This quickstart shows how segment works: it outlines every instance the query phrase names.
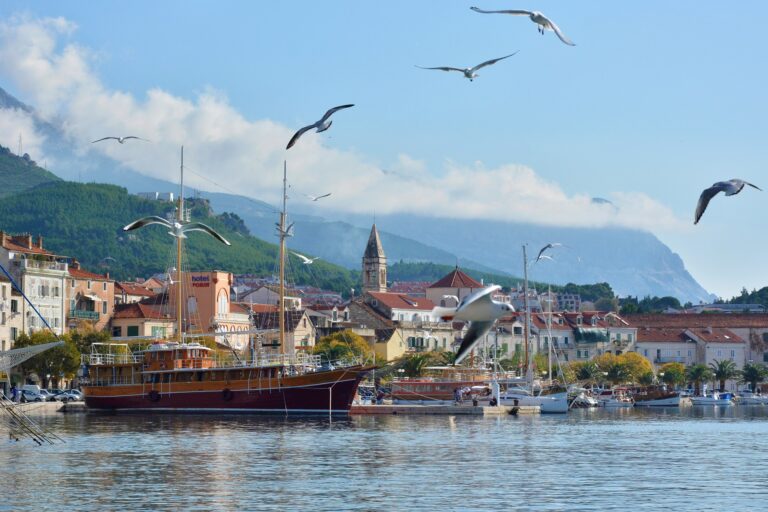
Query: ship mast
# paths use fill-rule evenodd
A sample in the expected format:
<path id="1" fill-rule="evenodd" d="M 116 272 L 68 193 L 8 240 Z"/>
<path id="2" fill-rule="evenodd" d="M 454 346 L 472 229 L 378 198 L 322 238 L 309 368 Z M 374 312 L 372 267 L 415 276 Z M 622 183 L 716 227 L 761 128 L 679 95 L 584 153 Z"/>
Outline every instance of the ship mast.
<path id="1" fill-rule="evenodd" d="M 182 246 L 182 237 L 177 237 L 177 327 L 179 338 L 179 342 L 184 343 L 182 331 L 183 327 L 182 321 L 182 288 L 183 286 L 181 270 Z M 177 214 L 177 221 L 180 225 L 184 217 L 183 182 L 183 172 L 184 168 L 183 159 L 183 146 L 181 146 L 180 183 L 180 189 Z"/>
<path id="2" fill-rule="evenodd" d="M 524 298 L 525 318 L 524 333 L 525 353 L 527 368 L 527 375 L 529 382 L 531 393 L 533 395 L 533 352 L 529 346 L 530 344 L 530 335 L 529 331 L 530 325 L 530 312 L 528 296 L 528 273 L 527 250 L 525 243 L 522 247 L 523 251 L 524 275 Z"/>
<path id="3" fill-rule="evenodd" d="M 285 160 L 284 163 L 283 189 L 282 202 L 282 209 L 280 214 L 279 233 L 280 240 L 279 253 L 279 306 L 278 310 L 279 328 L 279 342 L 281 355 L 285 355 L 285 258 L 285 241 L 288 235 L 286 225 L 287 181 L 287 165 Z"/>

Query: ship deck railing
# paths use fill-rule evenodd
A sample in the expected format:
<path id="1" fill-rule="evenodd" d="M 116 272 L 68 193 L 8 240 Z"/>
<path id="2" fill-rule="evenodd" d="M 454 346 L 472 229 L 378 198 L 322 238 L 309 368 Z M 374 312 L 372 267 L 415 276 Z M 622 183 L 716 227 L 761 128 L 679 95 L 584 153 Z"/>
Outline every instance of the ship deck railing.
<path id="1" fill-rule="evenodd" d="M 99 354 L 94 353 L 90 354 L 81 354 L 81 363 L 91 365 L 106 365 L 129 364 L 135 364 L 140 363 L 142 359 L 141 356 L 132 354 Z"/>

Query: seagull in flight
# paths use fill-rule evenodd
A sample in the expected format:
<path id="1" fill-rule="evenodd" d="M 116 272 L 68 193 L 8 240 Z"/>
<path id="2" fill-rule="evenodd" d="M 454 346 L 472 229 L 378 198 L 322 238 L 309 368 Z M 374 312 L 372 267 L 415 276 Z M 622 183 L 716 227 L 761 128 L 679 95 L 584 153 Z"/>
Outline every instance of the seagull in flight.
<path id="1" fill-rule="evenodd" d="M 286 147 L 286 150 L 291 148 L 304 133 L 309 130 L 315 128 L 317 133 L 323 132 L 330 128 L 332 123 L 329 119 L 336 111 L 352 107 L 355 105 L 353 104 L 346 104 L 331 108 L 326 112 L 320 120 L 312 124 L 299 129 L 293 136 Z"/>
<path id="2" fill-rule="evenodd" d="M 536 262 L 537 262 L 542 259 L 549 259 L 551 260 L 554 259 L 548 256 L 544 255 L 544 252 L 555 247 L 558 247 L 563 245 L 560 243 L 549 243 L 540 249 L 540 250 L 535 261 Z"/>
<path id="3" fill-rule="evenodd" d="M 301 254 L 291 251 L 291 252 L 302 260 L 303 264 L 308 265 L 310 265 L 320 258 L 321 257 L 310 258 Z"/>
<path id="4" fill-rule="evenodd" d="M 758 190 L 762 190 L 762 189 L 753 184 L 740 179 L 732 179 L 730 180 L 715 183 L 710 187 L 704 190 L 701 194 L 696 208 L 694 224 L 698 223 L 709 203 L 712 198 L 720 192 L 724 192 L 726 196 L 730 196 L 738 194 L 743 189 L 746 184 Z"/>
<path id="5" fill-rule="evenodd" d="M 190 231 L 202 231 L 209 234 L 219 241 L 228 246 L 231 245 L 226 239 L 210 227 L 200 222 L 181 222 L 177 221 L 171 222 L 159 216 L 149 216 L 137 220 L 124 227 L 122 231 L 129 231 L 153 224 L 158 224 L 170 229 L 169 234 L 177 238 L 187 238 L 185 234 Z"/>
<path id="6" fill-rule="evenodd" d="M 304 195 L 313 201 L 317 201 L 320 199 L 327 197 L 331 195 L 331 193 L 329 193 L 322 195 L 318 196 L 314 196 L 307 194 Z"/>
<path id="7" fill-rule="evenodd" d="M 106 140 L 110 140 L 111 139 L 115 140 L 121 144 L 124 144 L 127 140 L 132 139 L 147 141 L 146 139 L 143 139 L 139 137 L 133 136 L 128 136 L 120 137 L 108 136 L 110 137 L 106 137 L 96 140 L 95 140 L 90 143 L 94 143 Z"/>
<path id="8" fill-rule="evenodd" d="M 476 12 L 489 14 L 493 13 L 514 15 L 519 16 L 528 16 L 532 21 L 538 25 L 537 29 L 542 36 L 546 30 L 554 31 L 558 38 L 564 43 L 571 46 L 575 46 L 575 44 L 567 38 L 556 24 L 542 13 L 538 11 L 516 10 L 501 10 L 491 11 L 483 10 L 473 6 L 469 8 Z"/>
<path id="9" fill-rule="evenodd" d="M 478 291 L 466 297 L 455 307 L 435 307 L 432 314 L 446 321 L 456 320 L 469 322 L 469 328 L 457 352 L 454 364 L 458 364 L 465 358 L 475 345 L 490 329 L 497 319 L 515 311 L 512 305 L 495 301 L 490 297 L 502 287 L 495 285 Z"/>
<path id="10" fill-rule="evenodd" d="M 462 73 L 468 79 L 472 81 L 479 76 L 476 71 L 482 68 L 496 63 L 501 60 L 505 59 L 519 53 L 517 51 L 511 54 L 498 58 L 489 60 L 470 68 L 441 67 L 428 67 L 416 66 L 417 68 L 431 70 L 454 71 Z"/>

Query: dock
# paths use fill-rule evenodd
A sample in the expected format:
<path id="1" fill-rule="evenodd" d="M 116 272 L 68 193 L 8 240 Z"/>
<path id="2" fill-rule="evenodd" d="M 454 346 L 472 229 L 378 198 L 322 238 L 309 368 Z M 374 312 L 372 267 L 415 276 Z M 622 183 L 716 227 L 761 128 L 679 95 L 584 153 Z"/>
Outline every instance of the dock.
<path id="1" fill-rule="evenodd" d="M 482 406 L 460 405 L 409 405 L 397 404 L 395 405 L 352 405 L 349 415 L 472 415 L 495 416 L 540 414 L 540 407 L 536 406 Z"/>

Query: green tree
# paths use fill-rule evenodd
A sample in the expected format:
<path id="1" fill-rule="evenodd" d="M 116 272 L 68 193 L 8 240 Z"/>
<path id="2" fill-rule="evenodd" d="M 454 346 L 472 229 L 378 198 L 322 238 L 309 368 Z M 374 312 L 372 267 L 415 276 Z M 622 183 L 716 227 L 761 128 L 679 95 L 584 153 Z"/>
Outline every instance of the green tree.
<path id="1" fill-rule="evenodd" d="M 80 365 L 80 354 L 76 345 L 67 334 L 58 339 L 51 331 L 37 331 L 30 335 L 20 334 L 13 347 L 18 348 L 49 343 L 57 341 L 64 341 L 64 345 L 52 348 L 36 355 L 22 363 L 20 367 L 26 379 L 33 371 L 43 382 L 49 374 L 53 386 L 58 388 L 61 377 L 73 379 Z M 44 381 L 45 386 L 49 384 Z"/>
<path id="2" fill-rule="evenodd" d="M 596 385 L 604 379 L 604 375 L 598 366 L 594 361 L 586 361 L 582 362 L 574 362 L 569 365 L 573 371 L 574 375 L 577 380 L 586 384 Z"/>
<path id="3" fill-rule="evenodd" d="M 649 386 L 654 383 L 656 377 L 655 376 L 653 372 L 647 372 L 642 374 L 636 379 L 640 384 L 645 386 Z"/>
<path id="4" fill-rule="evenodd" d="M 403 369 L 406 376 L 411 378 L 420 377 L 424 374 L 425 368 L 432 362 L 433 354 L 426 352 L 422 352 L 418 353 L 408 353 L 403 355 L 396 363 L 399 368 Z"/>
<path id="5" fill-rule="evenodd" d="M 701 383 L 711 380 L 713 376 L 713 372 L 707 365 L 700 363 L 691 366 L 686 369 L 686 374 L 687 380 L 694 383 L 694 394 L 698 396 L 700 393 L 701 387 Z"/>
<path id="6" fill-rule="evenodd" d="M 713 362 L 709 365 L 712 370 L 714 379 L 719 380 L 719 390 L 723 391 L 725 387 L 725 381 L 738 378 L 741 375 L 735 362 L 731 360 L 713 360 Z"/>
<path id="7" fill-rule="evenodd" d="M 670 386 L 675 387 L 682 385 L 686 382 L 686 371 L 685 367 L 682 363 L 674 362 L 668 363 L 661 366 L 659 370 L 659 375 L 662 381 Z"/>
<path id="8" fill-rule="evenodd" d="M 642 376 L 649 374 L 653 375 L 653 367 L 648 359 L 636 352 L 628 352 L 617 356 L 617 361 L 626 368 L 630 380 L 639 382 Z"/>
<path id="9" fill-rule="evenodd" d="M 344 359 L 362 358 L 365 362 L 371 360 L 373 353 L 368 343 L 359 335 L 350 330 L 344 330 L 324 337 L 320 339 L 314 348 L 313 353 L 324 356 L 329 362 Z"/>
<path id="10" fill-rule="evenodd" d="M 742 370 L 740 382 L 749 383 L 751 392 L 755 392 L 758 383 L 764 381 L 767 376 L 768 378 L 768 368 L 763 364 L 747 363 Z"/>

